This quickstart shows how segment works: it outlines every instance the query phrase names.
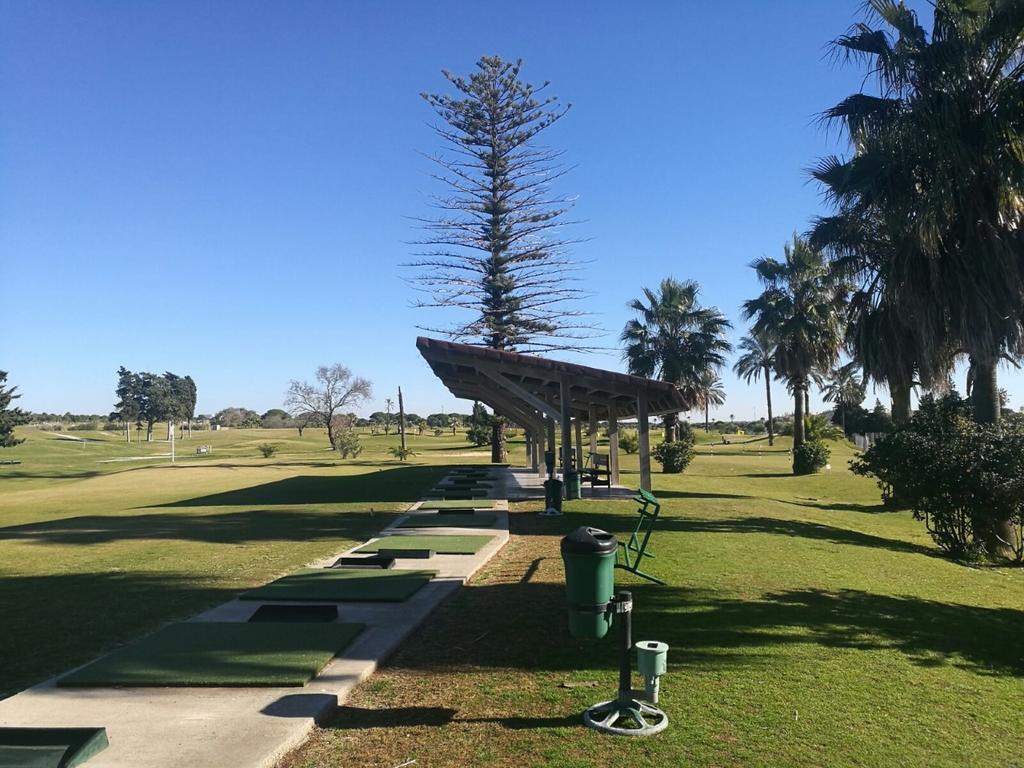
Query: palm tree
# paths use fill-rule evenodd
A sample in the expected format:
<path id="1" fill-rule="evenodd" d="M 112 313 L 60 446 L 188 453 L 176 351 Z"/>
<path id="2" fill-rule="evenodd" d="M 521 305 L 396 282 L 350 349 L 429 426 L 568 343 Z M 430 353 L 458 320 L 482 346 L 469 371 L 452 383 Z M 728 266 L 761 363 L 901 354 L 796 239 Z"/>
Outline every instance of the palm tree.
<path id="1" fill-rule="evenodd" d="M 631 374 L 648 377 L 656 377 L 675 385 L 690 403 L 698 404 L 700 376 L 705 372 L 722 366 L 732 346 L 723 336 L 732 325 L 717 308 L 702 306 L 699 301 L 700 286 L 695 281 L 677 281 L 671 277 L 661 281 L 657 291 L 645 288 L 643 299 L 635 299 L 628 305 L 639 316 L 627 323 L 621 335 L 625 347 L 623 355 Z M 665 442 L 674 440 L 678 414 L 665 414 Z"/>
<path id="2" fill-rule="evenodd" d="M 768 442 L 769 446 L 774 445 L 774 434 L 771 389 L 771 378 L 774 365 L 775 348 L 766 334 L 750 333 L 742 338 L 739 343 L 739 348 L 743 353 L 734 365 L 733 369 L 736 375 L 748 383 L 758 380 L 763 374 L 764 379 L 767 407 L 767 420 Z"/>
<path id="3" fill-rule="evenodd" d="M 887 0 L 870 0 L 873 19 L 835 42 L 851 60 L 868 61 L 881 89 L 878 96 L 857 92 L 825 113 L 825 119 L 841 123 L 854 150 L 850 159 L 825 158 L 814 172 L 841 216 L 869 231 L 871 222 L 880 222 L 885 232 L 900 234 L 887 249 L 861 248 L 856 265 L 874 305 L 896 316 L 880 320 L 889 329 L 906 329 L 916 354 L 904 366 L 916 365 L 926 373 L 937 371 L 952 349 L 969 355 L 977 374 L 972 396 L 977 421 L 997 423 L 1000 415 L 996 367 L 1003 356 L 1015 357 L 1024 351 L 1024 165 L 1020 152 L 1024 135 L 1024 18 L 1018 1 L 936 0 L 931 34 L 905 5 Z"/>
<path id="4" fill-rule="evenodd" d="M 719 407 L 725 404 L 726 396 L 721 379 L 715 370 L 708 368 L 700 373 L 697 383 L 697 404 L 704 409 L 705 423 L 705 432 L 709 433 L 709 411 L 711 406 Z"/>
<path id="5" fill-rule="evenodd" d="M 794 449 L 804 444 L 804 419 L 807 389 L 814 369 L 828 369 L 836 360 L 841 344 L 841 328 L 845 305 L 846 287 L 830 268 L 821 252 L 811 247 L 806 240 L 794 234 L 793 243 L 785 245 L 783 261 L 762 257 L 751 264 L 764 288 L 761 295 L 744 303 L 743 314 L 746 319 L 754 320 L 753 331 L 773 339 L 775 346 L 775 370 L 788 381 L 794 395 Z"/>
<path id="6" fill-rule="evenodd" d="M 864 384 L 858 373 L 858 365 L 854 360 L 846 364 L 832 368 L 825 378 L 822 392 L 823 398 L 826 402 L 834 403 L 836 408 L 840 410 L 842 432 L 846 435 L 846 415 L 850 407 L 859 405 L 863 402 L 865 394 Z"/>

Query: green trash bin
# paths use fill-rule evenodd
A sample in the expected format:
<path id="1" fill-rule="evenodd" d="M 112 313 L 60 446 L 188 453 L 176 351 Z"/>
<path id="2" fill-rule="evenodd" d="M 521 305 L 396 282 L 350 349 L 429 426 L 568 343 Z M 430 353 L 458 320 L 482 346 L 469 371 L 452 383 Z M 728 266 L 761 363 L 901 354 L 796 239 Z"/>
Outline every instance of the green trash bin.
<path id="1" fill-rule="evenodd" d="M 600 529 L 583 526 L 561 539 L 561 550 L 564 566 L 570 632 L 578 639 L 601 639 L 606 635 L 612 624 L 613 614 L 608 607 L 614 595 L 614 568 L 618 543 L 614 535 Z"/>
<path id="2" fill-rule="evenodd" d="M 575 471 L 570 471 L 565 473 L 565 498 L 568 500 L 582 499 L 581 486 L 581 476 L 579 472 Z"/>

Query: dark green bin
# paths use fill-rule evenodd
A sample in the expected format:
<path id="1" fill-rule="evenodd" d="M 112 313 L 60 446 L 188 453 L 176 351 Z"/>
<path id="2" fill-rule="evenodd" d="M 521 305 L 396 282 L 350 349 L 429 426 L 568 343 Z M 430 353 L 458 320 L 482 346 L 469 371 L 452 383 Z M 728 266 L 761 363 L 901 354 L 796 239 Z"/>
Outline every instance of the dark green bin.
<path id="1" fill-rule="evenodd" d="M 599 639 L 604 637 L 612 625 L 613 613 L 607 609 L 614 595 L 614 569 L 618 544 L 615 536 L 600 529 L 583 526 L 561 539 L 561 552 L 565 570 L 565 575 L 569 625 L 572 635 L 578 639 Z"/>

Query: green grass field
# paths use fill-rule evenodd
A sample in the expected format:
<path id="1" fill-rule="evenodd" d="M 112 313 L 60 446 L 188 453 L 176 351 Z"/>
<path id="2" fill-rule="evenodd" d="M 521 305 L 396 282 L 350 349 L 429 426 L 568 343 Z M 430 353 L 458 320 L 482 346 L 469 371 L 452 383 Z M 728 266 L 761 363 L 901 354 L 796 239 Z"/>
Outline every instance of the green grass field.
<path id="1" fill-rule="evenodd" d="M 362 457 L 344 462 L 327 449 L 324 430 L 307 430 L 301 440 L 295 430 L 235 430 L 195 433 L 191 440 L 178 440 L 178 462 L 169 464 L 167 442 L 125 444 L 117 434 L 73 432 L 88 442 L 63 440 L 52 434 L 24 428 L 25 444 L 2 451 L 1 459 L 21 459 L 21 465 L 0 465 L 0 598 L 5 626 L 0 642 L 0 692 L 10 692 L 57 673 L 173 619 L 182 618 L 368 538 L 393 519 L 392 513 L 420 497 L 451 465 L 488 460 L 488 454 L 468 447 L 463 437 L 410 437 L 418 456 L 404 465 L 386 454 L 398 437 L 365 437 Z M 271 459 L 261 458 L 256 446 L 269 441 L 279 449 Z M 212 453 L 196 458 L 196 445 L 211 445 Z M 144 461 L 109 461 L 133 456 L 154 456 Z"/>
<path id="2" fill-rule="evenodd" d="M 410 639 L 388 667 L 363 686 L 330 723 L 285 763 L 290 768 L 324 768 L 335 765 L 395 766 L 411 759 L 424 766 L 623 766 L 1024 766 L 1018 736 L 1024 727 L 1024 569 L 968 568 L 938 556 L 920 522 L 881 507 L 872 482 L 845 471 L 852 449 L 834 445 L 831 472 L 803 478 L 790 477 L 785 444 L 769 451 L 763 441 L 722 446 L 701 442 L 699 455 L 684 476 L 655 475 L 655 491 L 665 502 L 648 569 L 669 583 L 659 587 L 618 571 L 617 582 L 634 590 L 636 640 L 660 639 L 671 645 L 669 674 L 663 681 L 662 704 L 672 720 L 668 731 L 652 739 L 626 740 L 600 736 L 581 727 L 580 714 L 588 705 L 615 695 L 617 662 L 615 637 L 589 645 L 568 636 L 558 539 L 582 523 L 624 534 L 632 528 L 634 503 L 574 501 L 563 519 L 538 518 L 539 504 L 520 505 L 511 516 L 513 540 L 483 572 Z"/>
<path id="3" fill-rule="evenodd" d="M 624 534 L 632 527 L 634 505 L 625 501 L 573 501 L 563 519 L 538 518 L 539 503 L 518 505 L 511 514 L 512 541 L 469 586 L 442 607 L 306 746 L 285 761 L 291 767 L 347 765 L 501 766 L 1020 766 L 1024 711 L 1024 569 L 965 567 L 939 556 L 923 527 L 905 512 L 884 510 L 872 482 L 845 470 L 852 449 L 835 445 L 831 471 L 803 479 L 789 476 L 786 441 L 770 451 L 763 440 L 714 446 L 702 437 L 698 457 L 684 476 L 655 475 L 655 491 L 665 503 L 648 569 L 669 583 L 659 587 L 620 573 L 618 582 L 635 590 L 635 638 L 664 640 L 672 646 L 662 702 L 673 724 L 654 740 L 622 741 L 596 735 L 579 726 L 582 708 L 615 692 L 615 642 L 577 643 L 567 633 L 558 539 L 582 523 Z M 5 608 L 0 653 L 0 688 L 12 690 L 87 660 L 99 652 L 359 541 L 380 529 L 392 511 L 430 488 L 448 465 L 487 461 L 486 451 L 467 448 L 461 437 L 413 438 L 418 455 L 404 466 L 385 457 L 395 438 L 371 438 L 358 462 L 342 462 L 323 449 L 323 433 L 240 431 L 197 435 L 191 443 L 214 444 L 212 456 L 183 462 L 99 463 L 102 459 L 141 453 L 104 436 L 85 446 L 53 443 L 54 437 L 28 431 L 29 442 L 3 455 L 25 463 L 0 469 L 0 602 Z M 257 458 L 256 445 L 269 441 L 282 446 L 272 459 Z M 624 483 L 637 482 L 635 457 L 624 458 Z"/>

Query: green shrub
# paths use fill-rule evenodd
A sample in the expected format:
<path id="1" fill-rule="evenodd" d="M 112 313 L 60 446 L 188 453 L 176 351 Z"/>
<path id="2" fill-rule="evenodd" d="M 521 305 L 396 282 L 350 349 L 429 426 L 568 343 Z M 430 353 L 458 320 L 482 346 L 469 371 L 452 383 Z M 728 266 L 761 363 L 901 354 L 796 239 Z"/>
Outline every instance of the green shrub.
<path id="1" fill-rule="evenodd" d="M 335 439 L 335 448 L 339 453 L 343 459 L 353 458 L 357 458 L 362 450 L 362 446 L 359 435 L 355 429 L 351 427 L 345 427 L 338 430 Z"/>
<path id="2" fill-rule="evenodd" d="M 676 426 L 678 434 L 676 440 L 672 442 L 662 442 L 653 450 L 653 456 L 662 466 L 663 473 L 681 473 L 688 467 L 695 453 L 693 446 L 695 441 L 693 434 L 688 425 L 682 424 Z"/>
<path id="3" fill-rule="evenodd" d="M 264 458 L 270 458 L 276 453 L 277 449 L 274 445 L 267 443 L 263 443 L 258 446 L 258 449 Z"/>
<path id="4" fill-rule="evenodd" d="M 793 454 L 793 471 L 795 475 L 804 475 L 813 474 L 825 467 L 829 460 L 830 454 L 829 448 L 820 440 L 807 440 L 804 444 L 794 449 Z"/>
<path id="5" fill-rule="evenodd" d="M 416 455 L 414 451 L 408 447 L 404 448 L 400 446 L 396 446 L 389 449 L 390 454 L 401 461 L 406 461 L 408 458 Z"/>
<path id="6" fill-rule="evenodd" d="M 628 454 L 634 454 L 638 452 L 639 448 L 639 434 L 634 430 L 625 430 L 620 435 L 618 440 L 620 449 Z"/>
<path id="7" fill-rule="evenodd" d="M 996 545 L 1009 550 L 1018 563 L 1024 558 L 1024 426 L 1016 419 L 1005 419 L 999 427 L 974 422 L 970 403 L 954 392 L 940 399 L 925 396 L 913 417 L 876 443 L 850 465 L 855 474 L 875 476 L 885 501 L 910 506 L 916 519 L 923 521 L 936 544 L 952 556 L 968 560 L 999 553 L 991 551 Z M 1012 533 L 998 530 L 1001 520 L 1015 523 Z"/>

